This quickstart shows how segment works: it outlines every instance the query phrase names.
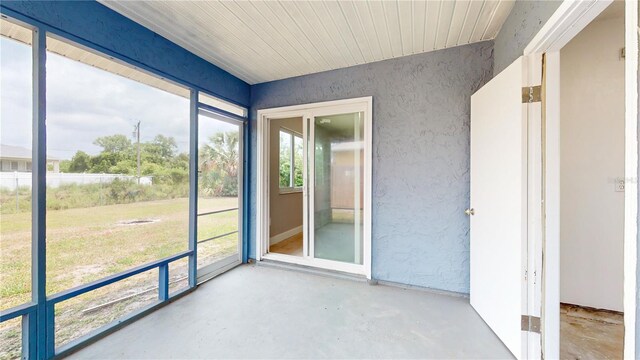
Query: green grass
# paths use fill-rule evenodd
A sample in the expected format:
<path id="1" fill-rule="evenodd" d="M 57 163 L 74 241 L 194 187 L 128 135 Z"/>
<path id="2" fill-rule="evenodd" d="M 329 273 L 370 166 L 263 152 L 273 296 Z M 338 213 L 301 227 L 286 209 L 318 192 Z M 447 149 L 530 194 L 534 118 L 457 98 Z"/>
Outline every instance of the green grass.
<path id="1" fill-rule="evenodd" d="M 47 211 L 47 294 L 50 295 L 80 285 L 186 250 L 188 246 L 188 198 L 175 199 Z M 146 293 L 96 311 L 86 312 L 88 308 L 98 305 L 157 286 L 158 270 L 153 270 L 64 302 L 56 306 L 56 344 L 62 344 L 111 321 L 157 298 L 157 292 Z M 6 309 L 30 301 L 31 233 L 31 214 L 27 212 L 0 215 L 0 309 Z M 198 218 L 198 238 L 202 239 L 237 230 L 238 211 L 232 211 Z M 198 249 L 199 267 L 235 252 L 237 248 L 237 234 L 201 244 Z M 199 212 L 203 212 L 237 207 L 237 198 L 199 199 Z M 170 277 L 174 283 L 187 274 L 186 259 L 170 266 Z M 124 221 L 151 219 L 153 223 L 133 225 L 123 225 Z M 16 330 L 0 325 L 0 337 L 11 334 Z M 177 283 L 172 285 L 172 289 L 176 289 Z"/>

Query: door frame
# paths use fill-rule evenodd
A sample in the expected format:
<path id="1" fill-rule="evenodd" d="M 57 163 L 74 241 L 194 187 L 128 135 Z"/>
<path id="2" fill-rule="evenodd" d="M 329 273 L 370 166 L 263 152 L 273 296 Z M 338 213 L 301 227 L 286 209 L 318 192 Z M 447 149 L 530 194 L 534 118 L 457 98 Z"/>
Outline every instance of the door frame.
<path id="1" fill-rule="evenodd" d="M 244 167 L 242 166 L 244 157 L 244 131 L 245 121 L 226 116 L 215 111 L 199 106 L 197 113 L 197 117 L 198 129 L 200 124 L 201 116 L 218 121 L 224 122 L 238 127 L 239 135 L 238 143 L 239 151 L 238 156 L 240 163 L 238 169 L 238 235 L 237 254 L 233 254 L 198 268 L 197 263 L 195 264 L 196 270 L 196 282 L 199 284 L 212 278 L 242 263 L 243 226 L 244 182 Z M 197 241 L 197 219 L 196 221 L 196 243 Z M 198 188 L 196 188 L 196 199 L 198 196 Z M 196 205 L 196 219 L 198 217 Z M 195 160 L 199 163 L 199 158 Z M 199 156 L 199 152 L 196 156 Z"/>
<path id="2" fill-rule="evenodd" d="M 541 274 L 541 281 L 530 280 L 532 315 L 541 317 L 541 340 L 533 345 L 540 349 L 532 357 L 559 358 L 560 294 L 560 81 L 560 50 L 604 10 L 614 0 L 577 0 L 564 1 L 524 50 L 524 54 L 529 60 L 529 85 L 539 85 L 543 76 L 542 61 L 544 53 L 545 68 L 543 104 L 537 107 L 530 106 L 529 119 L 536 119 L 541 126 L 530 134 L 530 141 L 538 149 L 531 153 L 529 168 L 532 172 L 530 179 L 532 186 L 532 203 L 538 204 L 538 218 L 531 218 L 530 243 L 531 255 L 528 263 Z M 625 177 L 628 185 L 625 189 L 624 236 L 624 358 L 636 358 L 636 294 L 638 202 L 638 86 L 638 4 L 634 1 L 625 1 L 625 44 L 626 50 L 625 73 Z"/>
<path id="3" fill-rule="evenodd" d="M 372 147 L 372 97 L 364 97 L 347 99 L 257 110 L 257 191 L 255 253 L 255 261 L 272 260 L 325 269 L 351 273 L 364 276 L 371 280 L 371 243 Z M 328 260 L 271 253 L 268 252 L 269 244 L 269 133 L 269 119 L 277 119 L 297 117 L 303 117 L 303 142 L 306 154 L 308 130 L 307 121 L 316 113 L 326 113 L 326 111 L 342 111 L 347 112 L 364 111 L 364 172 L 363 261 L 363 265 Z M 305 171 L 304 195 L 303 194 L 305 218 L 310 218 L 307 207 L 308 201 L 308 186 L 307 171 Z M 305 170 L 307 166 L 305 157 Z"/>

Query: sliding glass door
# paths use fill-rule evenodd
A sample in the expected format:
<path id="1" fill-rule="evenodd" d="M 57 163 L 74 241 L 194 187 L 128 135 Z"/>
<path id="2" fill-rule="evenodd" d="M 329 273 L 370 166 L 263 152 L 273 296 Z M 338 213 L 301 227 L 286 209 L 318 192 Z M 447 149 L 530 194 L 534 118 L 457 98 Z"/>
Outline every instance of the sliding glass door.
<path id="1" fill-rule="evenodd" d="M 312 117 L 309 126 L 309 143 L 307 147 L 309 190 L 309 255 L 317 259 L 329 260 L 361 265 L 363 261 L 363 224 L 364 154 L 364 112 L 349 112 Z"/>
<path id="2" fill-rule="evenodd" d="M 261 110 L 258 111 L 257 135 L 258 139 L 258 164 L 256 261 L 267 259 L 362 275 L 371 278 L 371 201 L 372 97 L 357 98 Z M 271 251 L 271 220 L 276 216 L 291 216 L 293 209 L 272 208 L 270 200 L 273 191 L 270 187 L 274 180 L 273 171 L 279 171 L 281 167 L 273 165 L 272 156 L 279 154 L 279 149 L 272 150 L 274 136 L 271 128 L 280 124 L 273 120 L 302 118 L 302 189 L 303 234 L 302 245 L 297 241 L 288 242 L 286 251 Z M 287 147 L 283 153 L 291 151 Z M 286 249 L 282 246 L 277 249 Z"/>
<path id="3" fill-rule="evenodd" d="M 199 281 L 209 276 L 214 276 L 222 269 L 228 266 L 234 265 L 240 261 L 240 247 L 242 216 L 241 206 L 242 202 L 242 156 L 243 126 L 241 122 L 223 117 L 200 109 L 198 121 L 198 200 L 197 223 L 197 264 Z"/>

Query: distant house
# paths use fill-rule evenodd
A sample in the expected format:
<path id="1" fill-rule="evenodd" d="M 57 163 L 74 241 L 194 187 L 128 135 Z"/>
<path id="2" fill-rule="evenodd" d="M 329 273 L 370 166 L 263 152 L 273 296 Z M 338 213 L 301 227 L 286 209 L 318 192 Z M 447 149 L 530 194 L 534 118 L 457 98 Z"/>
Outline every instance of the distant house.
<path id="1" fill-rule="evenodd" d="M 27 148 L 0 144 L 0 172 L 32 172 L 32 150 Z M 48 169 L 52 169 L 51 171 L 55 173 L 60 172 L 59 168 L 60 160 L 52 157 L 47 158 Z"/>

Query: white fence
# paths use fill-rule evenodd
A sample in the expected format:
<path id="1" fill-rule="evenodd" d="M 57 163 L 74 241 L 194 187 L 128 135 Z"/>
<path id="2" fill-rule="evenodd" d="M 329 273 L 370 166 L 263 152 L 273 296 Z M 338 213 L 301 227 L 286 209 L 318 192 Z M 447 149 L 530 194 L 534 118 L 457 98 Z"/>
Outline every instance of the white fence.
<path id="1" fill-rule="evenodd" d="M 64 184 L 104 184 L 109 183 L 116 179 L 125 180 L 137 180 L 136 176 L 129 175 L 113 174 L 76 173 L 56 173 L 48 172 L 46 175 L 46 182 L 48 187 L 58 187 Z M 18 187 L 26 187 L 31 188 L 32 184 L 32 173 L 28 172 L 0 172 L 0 188 L 14 190 Z M 152 185 L 152 176 L 144 176 L 140 178 L 140 184 L 145 185 Z"/>

